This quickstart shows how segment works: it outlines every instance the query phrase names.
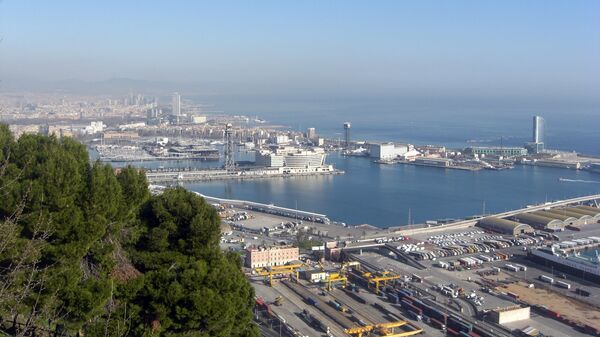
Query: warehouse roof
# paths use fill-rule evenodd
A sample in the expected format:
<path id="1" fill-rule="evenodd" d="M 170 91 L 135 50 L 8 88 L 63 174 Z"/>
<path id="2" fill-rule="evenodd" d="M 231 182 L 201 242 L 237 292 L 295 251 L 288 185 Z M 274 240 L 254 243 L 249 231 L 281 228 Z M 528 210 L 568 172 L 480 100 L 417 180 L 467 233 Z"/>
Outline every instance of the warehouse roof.
<path id="1" fill-rule="evenodd" d="M 594 217 L 600 217 L 600 208 L 582 205 L 570 208 L 572 211 L 580 213 L 587 214 Z"/>
<path id="2" fill-rule="evenodd" d="M 581 216 L 582 215 L 576 216 L 571 215 L 573 214 L 568 214 L 559 209 L 554 210 L 550 209 L 552 210 L 537 211 L 530 213 L 548 218 L 561 220 L 566 223 L 572 223 L 577 221 Z"/>
<path id="3" fill-rule="evenodd" d="M 555 208 L 557 209 L 552 209 L 548 211 L 547 212 L 558 216 L 575 218 L 579 220 L 583 220 L 587 218 L 591 218 L 591 216 L 587 214 L 576 212 L 569 208 Z"/>
<path id="4" fill-rule="evenodd" d="M 529 225 L 509 220 L 496 217 L 487 217 L 479 220 L 479 226 L 493 230 L 497 232 L 514 235 L 521 233 L 529 232 L 533 232 L 533 228 Z"/>
<path id="5" fill-rule="evenodd" d="M 562 228 L 565 226 L 563 221 L 556 219 L 546 217 L 530 213 L 519 213 L 513 217 L 522 222 L 529 224 L 533 226 L 543 226 L 549 229 L 553 229 Z"/>

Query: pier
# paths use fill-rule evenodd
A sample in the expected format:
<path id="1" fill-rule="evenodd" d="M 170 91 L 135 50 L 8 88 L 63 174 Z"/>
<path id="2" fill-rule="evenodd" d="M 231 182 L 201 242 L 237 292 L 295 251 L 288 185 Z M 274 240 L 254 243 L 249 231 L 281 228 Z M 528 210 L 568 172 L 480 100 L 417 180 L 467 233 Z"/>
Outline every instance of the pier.
<path id="1" fill-rule="evenodd" d="M 147 179 L 151 183 L 172 183 L 195 182 L 221 180 L 232 180 L 275 178 L 334 175 L 346 173 L 343 171 L 335 169 L 331 166 L 318 166 L 320 167 L 296 168 L 281 167 L 277 168 L 249 168 L 229 170 L 225 169 L 199 169 L 177 170 L 167 169 L 169 170 L 150 170 L 146 172 Z"/>

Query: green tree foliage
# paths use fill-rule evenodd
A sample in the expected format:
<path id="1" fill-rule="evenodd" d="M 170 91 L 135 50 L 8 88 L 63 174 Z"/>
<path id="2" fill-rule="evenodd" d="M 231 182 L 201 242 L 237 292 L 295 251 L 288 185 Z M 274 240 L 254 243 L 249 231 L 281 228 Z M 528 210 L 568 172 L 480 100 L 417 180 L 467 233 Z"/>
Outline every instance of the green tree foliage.
<path id="1" fill-rule="evenodd" d="M 251 308 L 253 304 L 253 290 L 240 272 L 241 266 L 239 256 L 232 254 L 223 254 L 219 249 L 219 227 L 220 221 L 216 211 L 201 198 L 181 188 L 166 190 L 162 195 L 153 198 L 146 203 L 141 214 L 144 232 L 137 244 L 131 249 L 135 266 L 144 273 L 145 283 L 132 301 L 134 306 L 139 309 L 141 319 L 137 323 L 139 333 L 153 328 L 168 336 L 184 334 L 192 336 L 257 336 L 257 332 L 251 323 Z"/>
<path id="2" fill-rule="evenodd" d="M 253 290 L 242 274 L 239 256 L 219 250 L 220 220 L 215 210 L 200 197 L 181 188 L 169 189 L 159 196 L 150 196 L 144 173 L 132 167 L 121 169 L 116 175 L 111 166 L 98 162 L 90 163 L 86 148 L 74 140 L 26 134 L 15 141 L 6 125 L 0 124 L 0 265 L 0 315 L 1 321 L 27 322 L 28 326 L 54 329 L 58 324 L 71 333 L 82 331 L 89 336 L 177 336 L 259 336 L 252 322 Z M 124 278 L 118 270 L 130 271 Z M 0 322 L 0 328 L 6 331 L 6 324 Z"/>

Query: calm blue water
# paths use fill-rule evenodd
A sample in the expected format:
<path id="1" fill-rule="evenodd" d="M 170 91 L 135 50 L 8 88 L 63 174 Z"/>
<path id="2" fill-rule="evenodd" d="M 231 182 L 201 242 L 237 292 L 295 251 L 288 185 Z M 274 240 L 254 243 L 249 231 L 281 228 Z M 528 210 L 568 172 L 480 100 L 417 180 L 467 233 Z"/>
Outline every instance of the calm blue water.
<path id="1" fill-rule="evenodd" d="M 244 181 L 220 181 L 186 185 L 189 189 L 217 197 L 251 200 L 326 214 L 332 219 L 350 224 L 370 224 L 380 226 L 394 226 L 408 223 L 410 209 L 412 224 L 444 218 L 459 218 L 482 213 L 485 205 L 486 213 L 518 208 L 531 204 L 600 192 L 600 176 L 592 173 L 541 167 L 517 166 L 511 170 L 474 172 L 399 165 L 378 165 L 365 158 L 349 158 L 333 154 L 328 157 L 328 162 L 345 171 L 345 175 L 322 177 L 306 177 Z M 242 114 L 259 117 L 294 130 L 304 130 L 308 127 L 316 127 L 319 134 L 333 138 L 342 137 L 341 126 L 344 121 L 353 122 L 352 139 L 400 141 L 418 144 L 441 144 L 451 147 L 465 147 L 468 140 L 478 140 L 481 145 L 503 144 L 508 145 L 521 145 L 531 138 L 531 119 L 536 113 L 546 118 L 546 142 L 550 148 L 576 151 L 600 156 L 600 105 L 545 105 L 523 102 L 513 102 L 512 106 L 481 102 L 414 102 L 370 100 L 324 100 L 316 101 L 278 100 L 220 100 L 211 98 L 198 100 L 204 103 L 214 103 L 217 108 L 233 115 Z M 220 163 L 182 162 L 173 163 L 153 162 L 142 165 L 153 167 L 162 166 L 197 167 L 218 166 Z M 576 180 L 594 181 L 599 183 L 561 182 L 560 177 Z M 252 157 L 247 155 L 239 157 L 248 161 Z"/>
<path id="2" fill-rule="evenodd" d="M 184 185 L 190 189 L 210 196 L 256 201 L 327 214 L 330 218 L 350 224 L 370 224 L 383 227 L 407 224 L 410 210 L 412 224 L 443 218 L 459 218 L 482 213 L 498 212 L 521 207 L 531 204 L 600 192 L 600 175 L 579 171 L 527 166 L 516 166 L 513 170 L 475 172 L 403 165 L 379 165 L 366 158 L 343 157 L 335 153 L 328 155 L 328 162 L 345 171 L 345 175 L 242 181 L 218 181 Z M 218 163 L 178 162 L 177 166 L 214 166 Z M 575 180 L 584 180 L 589 182 L 560 182 L 559 177 Z M 144 163 L 150 166 L 167 165 L 163 163 Z"/>

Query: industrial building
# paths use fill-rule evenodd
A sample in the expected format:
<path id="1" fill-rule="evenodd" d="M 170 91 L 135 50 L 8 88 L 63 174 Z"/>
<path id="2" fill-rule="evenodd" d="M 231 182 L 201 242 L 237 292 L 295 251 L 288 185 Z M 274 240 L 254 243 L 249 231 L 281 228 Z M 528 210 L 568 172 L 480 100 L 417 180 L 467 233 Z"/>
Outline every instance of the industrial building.
<path id="1" fill-rule="evenodd" d="M 558 209 L 552 209 L 544 212 L 547 214 L 552 215 L 557 218 L 561 219 L 565 224 L 565 226 L 569 225 L 576 226 L 581 225 L 585 225 L 591 223 L 593 223 L 592 216 L 572 211 L 570 208 L 562 208 Z M 563 219 L 566 217 L 568 219 Z"/>
<path id="2" fill-rule="evenodd" d="M 533 233 L 534 229 L 530 225 L 496 217 L 487 217 L 479 220 L 478 226 L 487 229 L 503 234 L 516 236 L 517 235 L 527 233 Z"/>
<path id="3" fill-rule="evenodd" d="M 385 143 L 368 143 L 370 157 L 376 158 L 378 160 L 391 160 L 395 159 L 409 151 L 409 145 L 405 144 L 397 144 L 389 142 Z"/>
<path id="4" fill-rule="evenodd" d="M 474 156 L 484 157 L 485 156 L 494 156 L 509 157 L 526 156 L 528 152 L 526 148 L 520 147 L 469 147 L 465 149 L 465 153 Z"/>
<path id="5" fill-rule="evenodd" d="M 556 209 L 550 209 L 548 210 L 537 211 L 530 213 L 548 218 L 549 218 L 561 220 L 565 225 L 566 226 L 570 226 L 577 225 L 579 222 L 579 217 L 575 216 L 575 217 L 565 213 L 560 210 Z"/>
<path id="6" fill-rule="evenodd" d="M 558 219 L 554 218 L 550 218 L 543 216 L 538 215 L 531 213 L 519 213 L 513 217 L 516 221 L 531 225 L 533 228 L 550 231 L 560 231 L 564 230 L 565 226 L 564 222 Z"/>
<path id="7" fill-rule="evenodd" d="M 298 247 L 274 247 L 266 248 L 264 247 L 247 249 L 245 263 L 247 267 L 254 268 L 264 267 L 281 266 L 293 261 L 297 261 L 299 257 L 299 251 Z"/>
<path id="8" fill-rule="evenodd" d="M 576 213 L 589 215 L 591 218 L 591 222 L 589 223 L 596 223 L 600 222 L 600 208 L 583 205 L 580 206 L 570 207 L 569 210 Z"/>
<path id="9" fill-rule="evenodd" d="M 417 165 L 427 166 L 442 167 L 450 167 L 452 163 L 452 159 L 446 158 L 440 158 L 420 157 L 422 158 L 417 158 L 414 160 L 414 164 Z"/>

